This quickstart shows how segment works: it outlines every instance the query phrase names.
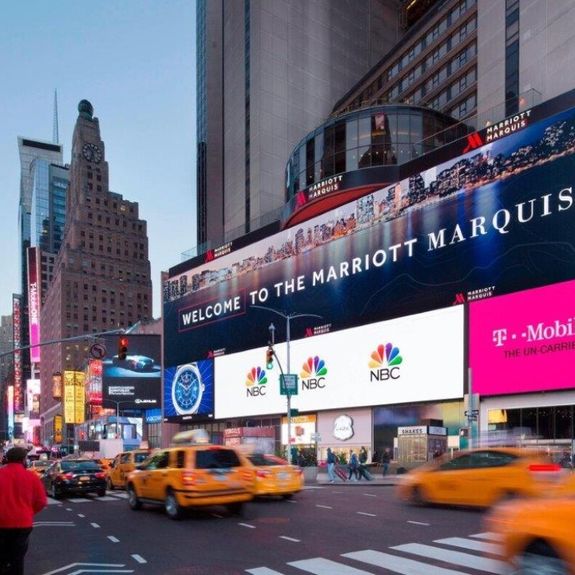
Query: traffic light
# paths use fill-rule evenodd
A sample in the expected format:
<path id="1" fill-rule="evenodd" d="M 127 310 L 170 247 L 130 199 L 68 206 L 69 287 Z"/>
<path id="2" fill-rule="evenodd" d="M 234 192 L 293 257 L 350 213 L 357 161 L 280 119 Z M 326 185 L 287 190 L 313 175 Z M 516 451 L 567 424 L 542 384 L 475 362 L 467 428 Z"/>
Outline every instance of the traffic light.
<path id="1" fill-rule="evenodd" d="M 266 368 L 270 371 L 273 367 L 273 359 L 274 353 L 273 349 L 270 345 L 266 351 Z"/>
<path id="2" fill-rule="evenodd" d="M 128 352 L 128 338 L 126 337 L 121 337 L 119 338 L 118 347 L 118 359 L 121 360 L 125 360 L 127 356 Z"/>

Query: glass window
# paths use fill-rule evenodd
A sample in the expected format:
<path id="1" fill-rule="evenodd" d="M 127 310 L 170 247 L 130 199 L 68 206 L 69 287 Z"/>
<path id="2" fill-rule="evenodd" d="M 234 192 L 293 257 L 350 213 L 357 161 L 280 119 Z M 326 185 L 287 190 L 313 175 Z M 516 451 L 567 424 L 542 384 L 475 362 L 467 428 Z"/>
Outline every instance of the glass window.
<path id="1" fill-rule="evenodd" d="M 225 468 L 240 467 L 241 463 L 237 455 L 233 450 L 225 449 L 210 449 L 208 450 L 196 451 L 196 469 L 212 469 Z"/>
<path id="2" fill-rule="evenodd" d="M 367 116 L 365 117 L 359 118 L 358 124 L 359 134 L 359 146 L 366 146 L 371 144 L 371 117 Z"/>
<path id="3" fill-rule="evenodd" d="M 346 152 L 346 171 L 356 170 L 358 167 L 358 149 L 348 149 Z"/>
<path id="4" fill-rule="evenodd" d="M 537 408 L 527 408 L 522 410 L 522 420 L 521 425 L 523 429 L 523 433 L 528 437 L 532 437 L 537 435 Z"/>
<path id="5" fill-rule="evenodd" d="M 555 433 L 554 434 L 553 415 L 554 415 L 553 408 L 550 407 L 538 408 L 538 434 L 539 438 L 544 439 L 554 439 Z"/>
<path id="6" fill-rule="evenodd" d="M 358 167 L 360 168 L 371 167 L 371 154 L 369 146 L 363 146 L 358 149 L 358 157 L 359 155 Z"/>
<path id="7" fill-rule="evenodd" d="M 346 139 L 346 149 L 349 150 L 356 148 L 358 145 L 358 123 L 357 119 L 349 119 L 346 123 L 346 133 L 345 131 Z"/>
<path id="8" fill-rule="evenodd" d="M 314 159 L 315 146 L 314 139 L 312 138 L 306 142 L 306 184 L 307 186 L 311 185 L 314 181 L 315 165 L 315 157 Z"/>
<path id="9" fill-rule="evenodd" d="M 302 186 L 305 186 L 305 179 L 306 157 L 306 147 L 305 142 L 299 149 L 299 167 L 298 171 L 300 175 L 300 182 Z M 304 175 L 304 177 L 302 180 L 301 175 L 303 171 Z"/>
<path id="10" fill-rule="evenodd" d="M 322 180 L 323 175 L 321 167 L 321 161 L 323 157 L 324 151 L 324 135 L 323 130 L 316 133 L 314 141 L 315 151 L 315 172 L 314 176 L 316 181 Z"/>
<path id="11" fill-rule="evenodd" d="M 324 153 L 322 163 L 323 178 L 334 174 L 334 164 L 335 142 L 335 138 L 334 125 L 326 127 L 324 131 Z"/>
<path id="12" fill-rule="evenodd" d="M 398 114 L 397 135 L 397 143 L 405 142 L 409 142 L 409 115 L 405 114 Z"/>

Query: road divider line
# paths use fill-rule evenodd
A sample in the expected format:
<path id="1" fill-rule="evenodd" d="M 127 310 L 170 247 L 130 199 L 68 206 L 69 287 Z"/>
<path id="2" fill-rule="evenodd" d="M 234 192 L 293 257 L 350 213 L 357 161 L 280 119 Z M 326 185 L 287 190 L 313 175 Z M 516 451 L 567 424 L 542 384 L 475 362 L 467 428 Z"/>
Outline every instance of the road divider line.
<path id="1" fill-rule="evenodd" d="M 364 496 L 371 497 L 377 497 L 377 495 L 376 494 L 364 493 L 363 494 Z"/>
<path id="2" fill-rule="evenodd" d="M 416 521 L 408 520 L 407 523 L 417 525 L 426 526 L 430 526 L 430 523 Z"/>
<path id="3" fill-rule="evenodd" d="M 83 518 L 85 518 L 85 515 L 83 514 L 78 513 L 77 516 Z"/>
<path id="4" fill-rule="evenodd" d="M 357 511 L 356 513 L 361 515 L 373 517 L 376 517 L 376 514 L 365 512 Z"/>
<path id="5" fill-rule="evenodd" d="M 256 526 L 246 523 L 238 523 L 238 525 L 253 529 L 257 528 L 256 527 Z"/>
<path id="6" fill-rule="evenodd" d="M 479 533 L 471 535 L 469 536 L 473 538 L 474 538 L 490 540 L 494 541 L 498 541 L 500 540 L 500 536 L 499 536 L 495 533 L 489 532 L 485 532 L 483 533 Z"/>
<path id="7" fill-rule="evenodd" d="M 301 542 L 301 540 L 294 538 L 281 535 L 283 536 L 279 536 L 279 538 L 293 542 Z"/>
<path id="8" fill-rule="evenodd" d="M 316 504 L 316 507 L 321 508 L 329 509 L 333 509 L 333 507 L 331 506 L 319 504 Z"/>
<path id="9" fill-rule="evenodd" d="M 119 539 L 114 536 L 110 536 L 110 535 L 106 537 L 112 542 L 115 543 L 119 543 L 120 541 Z"/>
<path id="10" fill-rule="evenodd" d="M 100 525 L 96 523 L 91 523 L 91 526 L 95 528 L 100 528 Z"/>
<path id="11" fill-rule="evenodd" d="M 147 560 L 142 557 L 141 555 L 137 554 L 132 554 L 131 557 L 138 562 L 138 563 L 143 564 L 147 563 Z"/>

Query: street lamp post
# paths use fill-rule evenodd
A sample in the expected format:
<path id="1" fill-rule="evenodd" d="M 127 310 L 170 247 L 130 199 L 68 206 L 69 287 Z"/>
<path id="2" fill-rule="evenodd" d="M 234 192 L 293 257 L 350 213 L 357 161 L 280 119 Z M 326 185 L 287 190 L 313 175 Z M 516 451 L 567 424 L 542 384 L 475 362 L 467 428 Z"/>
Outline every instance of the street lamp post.
<path id="1" fill-rule="evenodd" d="M 290 367 L 290 324 L 291 320 L 306 317 L 323 319 L 322 316 L 315 314 L 306 314 L 294 313 L 288 314 L 266 306 L 256 305 L 252 305 L 251 308 L 261 309 L 272 312 L 286 320 L 286 335 L 287 355 L 286 364 L 287 374 L 291 374 Z M 288 451 L 287 460 L 290 465 L 292 463 L 291 448 L 291 395 L 290 390 L 286 388 L 287 406 L 287 435 Z M 275 327 L 272 322 L 269 327 L 270 335 L 270 341 L 272 348 L 275 341 Z M 278 363 L 280 370 L 283 376 L 283 370 L 274 350 L 274 355 Z"/>
<path id="2" fill-rule="evenodd" d="M 114 403 L 116 406 L 116 438 L 121 438 L 119 432 L 119 409 L 121 404 L 126 403 L 132 403 L 132 400 L 128 400 L 120 401 L 116 400 L 106 399 L 105 401 L 109 403 Z"/>

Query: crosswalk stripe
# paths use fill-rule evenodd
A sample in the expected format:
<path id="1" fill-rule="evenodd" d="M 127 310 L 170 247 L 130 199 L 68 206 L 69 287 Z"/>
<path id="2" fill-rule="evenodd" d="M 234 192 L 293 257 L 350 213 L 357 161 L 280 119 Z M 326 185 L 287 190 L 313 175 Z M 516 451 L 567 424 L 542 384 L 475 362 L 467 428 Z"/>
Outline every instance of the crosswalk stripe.
<path id="1" fill-rule="evenodd" d="M 261 567 L 259 568 L 250 569 L 246 570 L 246 572 L 251 574 L 252 575 L 282 575 L 280 572 L 270 569 L 266 567 Z"/>
<path id="2" fill-rule="evenodd" d="M 92 501 L 92 499 L 80 498 L 69 498 L 65 501 L 73 503 L 83 503 Z"/>
<path id="3" fill-rule="evenodd" d="M 372 573 L 342 564 L 331 560 L 317 557 L 310 559 L 287 563 L 290 565 L 307 572 L 316 575 L 373 575 Z"/>
<path id="4" fill-rule="evenodd" d="M 52 498 L 48 497 L 47 498 L 47 503 L 48 505 L 52 505 L 56 504 L 57 505 L 61 505 L 61 502 Z"/>
<path id="5" fill-rule="evenodd" d="M 428 545 L 416 543 L 412 543 L 391 547 L 391 549 L 416 555 L 431 559 L 442 561 L 491 573 L 498 575 L 505 572 L 506 564 L 501 561 L 482 557 L 456 551 L 448 550 Z"/>
<path id="6" fill-rule="evenodd" d="M 434 543 L 438 543 L 480 552 L 496 555 L 501 555 L 501 549 L 500 545 L 458 537 L 451 537 L 438 540 L 435 540 Z"/>
<path id="7" fill-rule="evenodd" d="M 485 532 L 483 533 L 479 533 L 470 535 L 469 537 L 480 539 L 483 539 L 496 541 L 500 540 L 500 536 L 498 534 L 490 532 Z"/>
<path id="8" fill-rule="evenodd" d="M 116 497 L 106 496 L 102 496 L 104 497 L 99 497 L 93 500 L 102 502 L 103 501 L 113 501 L 118 499 Z"/>
<path id="9" fill-rule="evenodd" d="M 464 572 L 443 568 L 406 558 L 400 557 L 377 551 L 371 550 L 360 551 L 343 554 L 343 557 L 349 558 L 392 571 L 404 575 L 429 575 L 431 572 L 434 575 L 466 575 Z"/>

